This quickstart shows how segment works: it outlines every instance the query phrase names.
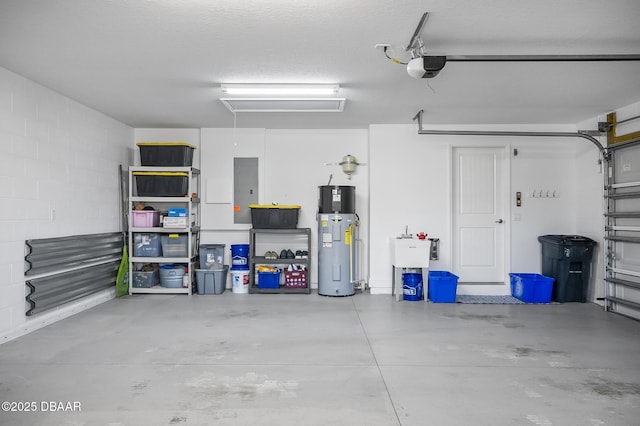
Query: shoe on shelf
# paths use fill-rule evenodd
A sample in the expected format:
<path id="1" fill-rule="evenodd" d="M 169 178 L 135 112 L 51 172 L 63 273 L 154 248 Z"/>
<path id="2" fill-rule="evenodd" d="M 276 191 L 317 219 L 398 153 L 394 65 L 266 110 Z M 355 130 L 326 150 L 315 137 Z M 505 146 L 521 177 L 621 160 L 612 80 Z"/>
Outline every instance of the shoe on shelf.
<path id="1" fill-rule="evenodd" d="M 277 259 L 278 257 L 277 253 L 273 251 L 267 251 L 265 254 L 265 259 Z"/>
<path id="2" fill-rule="evenodd" d="M 287 249 L 286 252 L 286 258 L 289 259 L 293 259 L 295 258 L 295 254 L 289 249 Z"/>
<path id="3" fill-rule="evenodd" d="M 287 254 L 287 250 L 286 249 L 282 249 L 281 253 L 280 251 L 280 256 L 278 256 L 282 259 L 284 259 L 288 258 Z"/>
<path id="4" fill-rule="evenodd" d="M 302 259 L 302 252 L 301 250 L 297 250 L 295 253 L 295 259 Z"/>

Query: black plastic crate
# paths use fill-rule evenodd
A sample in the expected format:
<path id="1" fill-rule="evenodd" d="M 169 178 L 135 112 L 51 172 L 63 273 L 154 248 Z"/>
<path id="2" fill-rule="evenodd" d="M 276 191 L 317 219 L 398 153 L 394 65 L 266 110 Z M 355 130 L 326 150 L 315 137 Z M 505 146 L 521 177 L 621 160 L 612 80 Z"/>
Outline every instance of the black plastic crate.
<path id="1" fill-rule="evenodd" d="M 141 142 L 137 144 L 140 150 L 141 166 L 187 167 L 191 167 L 193 162 L 193 155 L 195 147 L 184 142 Z"/>
<path id="2" fill-rule="evenodd" d="M 253 204 L 248 206 L 251 208 L 252 227 L 258 229 L 293 229 L 297 228 L 298 218 L 300 206 L 295 205 L 291 206 L 258 205 Z"/>
<path id="3" fill-rule="evenodd" d="M 188 194 L 188 174 L 181 172 L 134 172 L 134 176 L 136 181 L 137 193 L 138 196 L 162 197 L 182 197 Z"/>

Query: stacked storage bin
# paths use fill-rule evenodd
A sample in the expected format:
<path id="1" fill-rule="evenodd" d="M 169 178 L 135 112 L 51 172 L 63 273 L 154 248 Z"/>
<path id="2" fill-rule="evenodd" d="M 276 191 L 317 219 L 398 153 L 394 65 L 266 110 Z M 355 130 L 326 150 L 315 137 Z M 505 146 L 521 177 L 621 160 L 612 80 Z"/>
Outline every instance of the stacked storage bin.
<path id="1" fill-rule="evenodd" d="M 162 255 L 159 234 L 155 233 L 135 233 L 134 238 L 133 255 L 137 257 L 158 257 Z M 157 264 L 151 263 L 147 263 L 133 271 L 132 287 L 137 288 L 151 288 L 159 284 L 160 280 Z M 133 226 L 145 227 L 149 227 L 153 226 L 153 222 L 149 225 L 148 220 L 154 220 L 152 215 L 135 215 L 134 213 L 139 213 L 134 211 L 132 217 Z M 157 213 L 153 211 L 149 213 Z"/>
<path id="2" fill-rule="evenodd" d="M 201 244 L 199 250 L 200 268 L 196 270 L 197 293 L 201 295 L 204 294 L 221 294 L 225 291 L 226 285 L 226 278 L 229 266 L 224 264 L 224 244 Z"/>

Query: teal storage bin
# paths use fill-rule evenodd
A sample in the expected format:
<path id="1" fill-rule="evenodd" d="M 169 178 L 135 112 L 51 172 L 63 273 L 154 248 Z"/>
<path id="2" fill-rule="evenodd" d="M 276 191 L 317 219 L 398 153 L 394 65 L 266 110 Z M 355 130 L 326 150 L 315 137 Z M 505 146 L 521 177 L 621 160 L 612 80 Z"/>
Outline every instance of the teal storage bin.
<path id="1" fill-rule="evenodd" d="M 438 303 L 456 303 L 457 282 L 459 277 L 447 271 L 429 271 L 428 276 L 428 298 L 431 302 Z"/>

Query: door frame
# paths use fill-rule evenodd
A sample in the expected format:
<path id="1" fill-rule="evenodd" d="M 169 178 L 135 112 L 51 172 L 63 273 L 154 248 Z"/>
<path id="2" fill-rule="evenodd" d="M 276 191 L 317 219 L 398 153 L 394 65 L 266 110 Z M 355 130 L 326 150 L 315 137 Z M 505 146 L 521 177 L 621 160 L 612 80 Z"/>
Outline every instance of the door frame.
<path id="1" fill-rule="evenodd" d="M 502 149 L 504 154 L 502 168 L 503 192 L 502 196 L 504 213 L 503 254 L 503 275 L 504 285 L 486 284 L 488 285 L 476 284 L 467 285 L 460 283 L 457 288 L 457 294 L 478 295 L 511 295 L 509 274 L 511 267 L 511 237 L 512 205 L 515 199 L 511 194 L 511 155 L 512 151 L 510 143 L 496 143 L 490 140 L 491 136 L 479 136 L 474 142 L 464 142 L 450 143 L 448 150 L 448 163 L 449 169 L 448 178 L 449 240 L 449 258 L 453 268 L 454 250 L 454 222 L 453 218 L 454 210 L 454 150 L 461 148 L 473 148 Z"/>

